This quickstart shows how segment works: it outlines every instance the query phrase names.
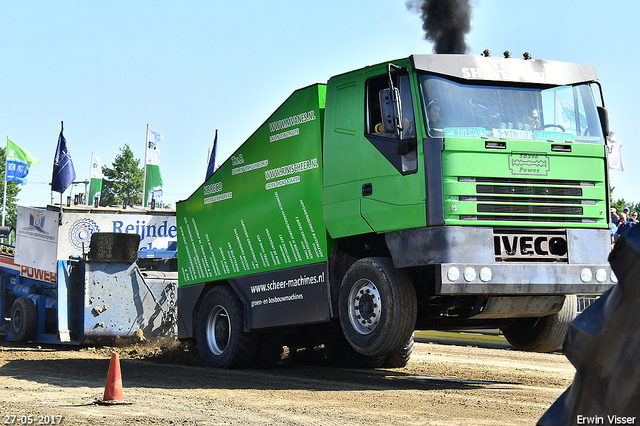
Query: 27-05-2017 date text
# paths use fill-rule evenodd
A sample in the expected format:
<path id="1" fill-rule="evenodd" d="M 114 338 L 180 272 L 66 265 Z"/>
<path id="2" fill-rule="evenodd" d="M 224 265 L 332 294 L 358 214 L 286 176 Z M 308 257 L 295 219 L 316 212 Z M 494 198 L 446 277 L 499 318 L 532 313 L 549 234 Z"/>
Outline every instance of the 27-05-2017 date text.
<path id="1" fill-rule="evenodd" d="M 2 414 L 0 420 L 2 425 L 57 425 L 61 424 L 64 417 L 61 415 L 53 414 L 55 415 L 43 415 L 39 414 L 35 415 L 27 415 Z"/>

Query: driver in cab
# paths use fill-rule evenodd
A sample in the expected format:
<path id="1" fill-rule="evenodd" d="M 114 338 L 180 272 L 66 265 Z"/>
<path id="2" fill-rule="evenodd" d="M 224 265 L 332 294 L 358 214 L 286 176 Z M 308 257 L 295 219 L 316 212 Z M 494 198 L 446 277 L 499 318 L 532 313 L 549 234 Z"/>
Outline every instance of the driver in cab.
<path id="1" fill-rule="evenodd" d="M 432 135 L 442 135 L 444 131 L 441 127 L 440 118 L 440 107 L 438 99 L 433 99 L 427 106 L 427 120 L 429 132 Z"/>
<path id="2" fill-rule="evenodd" d="M 532 113 L 531 122 L 531 127 L 532 129 L 536 129 L 540 128 L 540 123 L 537 109 L 533 109 Z"/>

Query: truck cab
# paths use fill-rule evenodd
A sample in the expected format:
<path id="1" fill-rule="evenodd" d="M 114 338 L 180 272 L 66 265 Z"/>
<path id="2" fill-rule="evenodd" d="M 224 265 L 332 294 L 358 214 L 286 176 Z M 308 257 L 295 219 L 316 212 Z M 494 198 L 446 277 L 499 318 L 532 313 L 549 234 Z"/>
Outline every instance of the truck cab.
<path id="1" fill-rule="evenodd" d="M 329 235 L 337 241 L 338 249 L 356 258 L 389 257 L 395 268 L 408 275 L 418 297 L 416 328 L 501 327 L 510 341 L 522 349 L 548 351 L 560 345 L 559 337 L 548 341 L 539 335 L 522 338 L 522 329 L 555 319 L 563 309 L 575 312 L 575 294 L 600 294 L 618 281 L 606 262 L 608 254 L 608 184 L 605 141 L 606 113 L 593 67 L 548 61 L 459 55 L 416 55 L 332 77 L 328 82 L 324 142 L 324 217 Z M 384 98 L 396 92 L 396 106 L 389 109 Z M 576 312 L 562 313 L 565 329 Z"/>

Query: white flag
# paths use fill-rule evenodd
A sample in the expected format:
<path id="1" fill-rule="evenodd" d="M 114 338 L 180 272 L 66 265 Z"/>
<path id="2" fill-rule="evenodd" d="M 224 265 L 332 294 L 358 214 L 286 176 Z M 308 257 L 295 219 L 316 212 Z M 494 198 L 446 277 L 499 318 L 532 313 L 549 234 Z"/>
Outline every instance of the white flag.
<path id="1" fill-rule="evenodd" d="M 607 138 L 607 144 L 608 156 L 609 168 L 621 171 L 624 171 L 621 156 L 621 142 L 615 137 L 614 132 L 610 132 Z"/>
<path id="2" fill-rule="evenodd" d="M 103 174 L 101 168 L 101 163 L 100 158 L 96 156 L 92 153 L 92 157 L 91 166 L 89 195 L 87 200 L 87 204 L 93 204 L 96 200 L 96 196 L 99 202 L 101 193 L 102 187 Z"/>
<path id="3" fill-rule="evenodd" d="M 148 127 L 146 153 L 145 177 L 144 186 L 143 205 L 146 207 L 151 205 L 151 200 L 160 196 L 163 184 L 160 168 L 160 151 L 158 148 L 157 143 L 164 139 L 160 133 Z"/>
<path id="4" fill-rule="evenodd" d="M 100 158 L 96 156 L 92 153 L 91 171 L 90 176 L 93 179 L 101 179 L 103 178 L 103 174 L 101 168 L 101 162 Z"/>
<path id="5" fill-rule="evenodd" d="M 160 151 L 157 146 L 158 142 L 164 139 L 162 135 L 158 132 L 150 128 L 147 139 L 146 165 L 155 165 L 159 166 L 160 160 Z"/>

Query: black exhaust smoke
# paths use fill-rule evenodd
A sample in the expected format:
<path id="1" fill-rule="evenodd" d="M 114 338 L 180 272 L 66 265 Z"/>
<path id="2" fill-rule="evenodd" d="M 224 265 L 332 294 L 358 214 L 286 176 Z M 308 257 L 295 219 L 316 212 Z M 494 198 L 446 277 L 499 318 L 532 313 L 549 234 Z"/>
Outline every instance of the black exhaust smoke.
<path id="1" fill-rule="evenodd" d="M 465 38 L 471 27 L 470 23 L 472 11 L 470 0 L 408 0 L 406 3 L 407 8 L 420 14 L 422 18 L 423 22 L 422 26 L 425 32 L 425 39 L 434 43 L 433 52 L 437 54 L 454 53 L 462 54 L 467 53 L 468 49 Z"/>

